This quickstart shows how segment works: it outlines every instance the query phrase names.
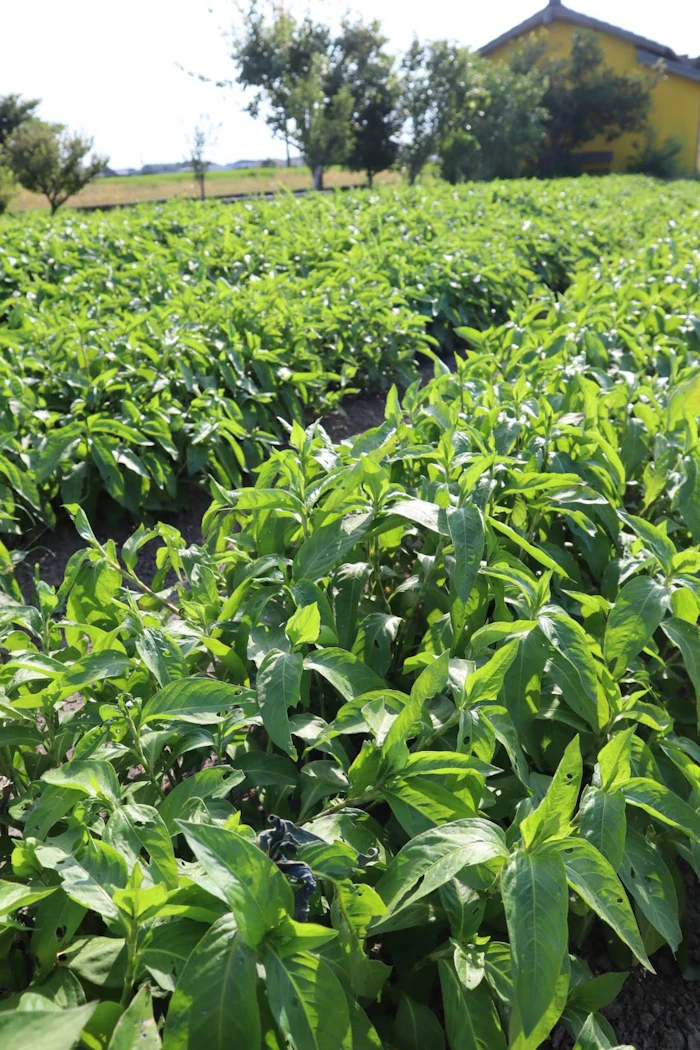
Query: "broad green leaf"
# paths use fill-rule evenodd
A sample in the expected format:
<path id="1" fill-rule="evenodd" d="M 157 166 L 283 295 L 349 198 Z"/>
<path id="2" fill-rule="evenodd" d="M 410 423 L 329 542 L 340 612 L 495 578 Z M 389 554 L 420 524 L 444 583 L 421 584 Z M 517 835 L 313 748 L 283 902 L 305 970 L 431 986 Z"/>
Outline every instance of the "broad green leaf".
<path id="1" fill-rule="evenodd" d="M 601 853 L 588 840 L 571 838 L 557 844 L 565 869 L 568 883 L 600 918 L 609 925 L 646 968 L 654 972 L 648 959 L 632 909 L 624 889 L 613 868 Z"/>
<path id="2" fill-rule="evenodd" d="M 316 671 L 336 689 L 347 702 L 366 693 L 387 688 L 382 679 L 356 657 L 349 652 L 340 648 L 333 647 L 318 650 L 304 659 L 304 668 Z"/>
<path id="3" fill-rule="evenodd" d="M 412 497 L 400 500 L 391 505 L 391 513 L 398 515 L 431 531 L 445 536 L 449 535 L 446 513 L 444 509 L 438 505 L 425 500 Z"/>
<path id="4" fill-rule="evenodd" d="M 598 753 L 598 763 L 602 789 L 606 791 L 612 791 L 631 777 L 631 757 L 632 739 L 636 731 L 636 726 L 632 725 L 627 729 L 614 734 L 609 741 Z"/>
<path id="5" fill-rule="evenodd" d="M 25 1050 L 73 1050 L 77 1043 L 83 1028 L 89 1020 L 97 1005 L 93 1003 L 68 1009 L 19 1009 L 0 1011 L 0 1045 Z"/>
<path id="6" fill-rule="evenodd" d="M 126 888 L 128 876 L 126 863 L 120 854 L 108 844 L 89 838 L 88 844 L 77 853 L 68 853 L 60 847 L 52 845 L 40 845 L 36 851 L 37 858 L 44 867 L 55 870 L 59 874 L 64 891 L 76 902 L 108 919 L 117 918 L 118 912 L 112 899 L 114 890 Z"/>
<path id="7" fill-rule="evenodd" d="M 171 682 L 186 678 L 189 672 L 186 661 L 176 643 L 162 631 L 147 626 L 135 641 L 137 652 L 162 688 Z"/>
<path id="8" fill-rule="evenodd" d="M 316 642 L 320 634 L 321 622 L 318 604 L 314 602 L 308 605 L 298 607 L 288 621 L 284 630 L 294 647 L 303 644 L 310 644 Z"/>
<path id="9" fill-rule="evenodd" d="M 387 769 L 399 771 L 409 758 L 406 742 L 415 732 L 420 724 L 424 703 L 446 688 L 449 678 L 449 654 L 445 652 L 425 667 L 413 684 L 409 699 L 391 725 L 382 746 L 383 763 Z"/>
<path id="10" fill-rule="evenodd" d="M 454 548 L 454 570 L 452 579 L 455 592 L 464 604 L 468 601 L 481 561 L 484 547 L 485 535 L 483 518 L 479 508 L 473 504 L 467 504 L 458 508 L 453 508 L 447 511 L 447 524 Z"/>
<path id="11" fill-rule="evenodd" d="M 511 945 L 514 994 L 524 1035 L 529 1037 L 547 1013 L 555 996 L 568 938 L 568 897 L 564 867 L 558 853 L 551 849 L 542 852 L 526 853 L 519 851 L 512 855 L 502 873 L 501 888 Z"/>
<path id="12" fill-rule="evenodd" d="M 70 761 L 43 774 L 42 779 L 46 782 L 58 787 L 76 790 L 92 798 L 99 799 L 113 806 L 118 806 L 120 797 L 120 785 L 114 768 L 109 762 L 92 759 Z"/>
<path id="13" fill-rule="evenodd" d="M 142 723 L 172 719 L 192 723 L 209 721 L 207 716 L 230 712 L 240 700 L 242 690 L 238 687 L 213 679 L 192 677 L 171 683 L 153 696 L 144 704 L 142 715 Z"/>
<path id="14" fill-rule="evenodd" d="M 700 377 L 695 375 L 685 383 L 677 387 L 671 395 L 668 401 L 668 421 L 669 429 L 673 430 L 679 420 L 685 418 L 693 421 L 700 413 Z"/>
<path id="15" fill-rule="evenodd" d="M 566 1006 L 570 983 L 571 971 L 570 959 L 566 951 L 562 958 L 559 975 L 556 982 L 553 996 L 547 1008 L 539 1021 L 531 1032 L 526 1035 L 524 1029 L 517 1001 L 513 1002 L 509 1028 L 509 1050 L 538 1050 L 550 1034 L 561 1017 Z"/>
<path id="16" fill-rule="evenodd" d="M 629 1044 L 612 1046 L 600 1022 L 601 1018 L 591 1014 L 586 1020 L 580 1031 L 573 1050 L 636 1050 Z"/>
<path id="17" fill-rule="evenodd" d="M 20 908 L 28 907 L 51 895 L 56 891 L 57 887 L 53 886 L 46 887 L 39 885 L 30 886 L 22 883 L 0 880 L 0 916 L 6 916 Z"/>
<path id="18" fill-rule="evenodd" d="M 133 663 L 123 652 L 112 650 L 104 650 L 89 654 L 72 664 L 68 670 L 63 673 L 60 680 L 63 687 L 75 691 L 90 683 L 112 678 L 121 678 Z"/>
<path id="19" fill-rule="evenodd" d="M 307 579 L 314 582 L 326 576 L 343 562 L 347 554 L 362 540 L 370 526 L 372 518 L 371 513 L 354 513 L 341 518 L 329 525 L 323 526 L 314 532 L 312 536 L 301 545 L 294 559 L 293 566 L 294 580 Z"/>
<path id="20" fill-rule="evenodd" d="M 551 839 L 564 838 L 569 834 L 571 820 L 578 800 L 583 770 L 579 738 L 575 737 L 567 747 L 542 802 L 521 823 L 520 828 L 525 848 L 530 850 Z"/>
<path id="21" fill-rule="evenodd" d="M 424 702 L 445 689 L 449 680 L 449 655 L 446 651 L 425 667 L 418 676 L 411 687 L 410 698 L 411 705 L 420 708 Z"/>
<path id="22" fill-rule="evenodd" d="M 256 845 L 246 837 L 218 826 L 177 821 L 178 826 L 184 834 L 191 849 L 219 890 L 235 916 L 242 939 L 251 947 L 257 947 L 269 931 L 280 924 L 286 915 L 293 912 L 293 895 L 289 884 L 273 861 Z"/>
<path id="23" fill-rule="evenodd" d="M 90 936 L 74 940 L 62 953 L 65 964 L 80 978 L 97 986 L 109 988 L 122 988 L 125 980 L 126 958 L 125 938 L 121 937 Z"/>
<path id="24" fill-rule="evenodd" d="M 286 953 L 271 942 L 265 945 L 263 956 L 266 976 L 266 992 L 271 1011 L 280 1030 L 296 1050 L 352 1050 L 353 1043 L 349 1011 L 341 985 L 329 965 L 319 956 L 307 951 Z"/>
<path id="25" fill-rule="evenodd" d="M 568 999 L 568 1006 L 574 1009 L 582 1010 L 588 1013 L 595 1013 L 610 1004 L 619 994 L 629 974 L 628 972 L 609 972 L 584 980 L 572 987 Z"/>
<path id="26" fill-rule="evenodd" d="M 157 810 L 171 835 L 177 834 L 176 819 L 181 817 L 190 799 L 225 798 L 244 778 L 243 774 L 229 766 L 213 766 L 192 774 L 177 784 L 159 804 Z"/>
<path id="27" fill-rule="evenodd" d="M 508 538 L 542 566 L 555 572 L 558 576 L 566 578 L 567 574 L 565 570 L 545 552 L 519 534 L 515 529 L 503 522 L 489 516 L 488 521 L 489 525 Z"/>
<path id="28" fill-rule="evenodd" d="M 439 888 L 440 901 L 450 923 L 451 935 L 458 941 L 462 943 L 469 943 L 479 929 L 484 913 L 486 902 L 479 893 L 470 886 L 467 880 L 459 873 Z"/>
<path id="29" fill-rule="evenodd" d="M 696 720 L 700 726 L 700 630 L 696 624 L 692 624 L 678 618 L 674 617 L 662 621 L 662 629 L 673 644 L 677 646 L 682 655 L 685 668 L 692 682 L 696 698 Z"/>
<path id="30" fill-rule="evenodd" d="M 605 660 L 616 680 L 626 673 L 630 663 L 649 642 L 662 620 L 666 605 L 666 589 L 648 577 L 639 576 L 632 579 L 621 588 L 608 619 L 604 641 Z"/>
<path id="31" fill-rule="evenodd" d="M 149 858 L 148 864 L 142 862 L 145 869 L 154 883 L 164 883 L 168 889 L 176 889 L 178 885 L 178 872 L 170 833 L 160 813 L 151 806 L 128 804 L 116 810 L 110 818 L 105 828 L 104 841 L 113 846 L 129 863 L 130 868 L 139 863 L 143 850 Z"/>
<path id="32" fill-rule="evenodd" d="M 190 956 L 178 981 L 169 1005 L 164 1033 L 164 1049 L 169 1050 L 227 1050 L 231 1047 L 259 1047 L 261 1038 L 261 1024 L 256 993 L 256 956 L 243 942 L 232 915 L 224 915 L 215 922 L 202 938 Z"/>
<path id="33" fill-rule="evenodd" d="M 145 985 L 139 991 L 122 1015 L 115 1028 L 109 1044 L 109 1050 L 160 1050 L 161 1040 L 156 1023 L 153 1017 L 153 1009 L 150 989 Z"/>
<path id="34" fill-rule="evenodd" d="M 439 960 L 439 970 L 446 1029 L 450 1050 L 506 1050 L 506 1042 L 494 1004 L 490 996 L 487 983 L 483 980 L 476 988 L 467 988 L 461 980 L 452 962 Z"/>
<path id="35" fill-rule="evenodd" d="M 399 1050 L 425 1050 L 429 1048 L 436 1050 L 445 1050 L 445 1036 L 442 1028 L 433 1011 L 426 1006 L 417 1002 L 401 991 L 397 1012 L 392 1031 L 392 1043 Z"/>
<path id="36" fill-rule="evenodd" d="M 625 842 L 626 828 L 625 799 L 621 791 L 604 791 L 592 785 L 588 785 L 582 795 L 579 812 L 581 836 L 596 847 L 610 863 L 616 872 L 622 861 Z"/>
<path id="37" fill-rule="evenodd" d="M 631 827 L 627 832 L 623 859 L 619 870 L 620 878 L 644 915 L 654 928 L 663 936 L 674 952 L 678 950 L 682 937 L 679 921 L 678 902 L 674 880 L 661 855 L 654 845 Z"/>
<path id="38" fill-rule="evenodd" d="M 620 511 L 619 515 L 625 523 L 631 527 L 643 541 L 645 545 L 658 559 L 666 574 L 671 574 L 673 567 L 673 560 L 676 554 L 676 550 L 673 543 L 662 529 L 643 519 Z"/>
<path id="39" fill-rule="evenodd" d="M 656 819 L 681 831 L 696 841 L 700 842 L 700 815 L 688 804 L 662 784 L 648 777 L 634 777 L 619 785 L 628 803 L 642 809 Z"/>
<path id="40" fill-rule="evenodd" d="M 506 674 L 516 658 L 519 645 L 519 639 L 513 639 L 504 644 L 483 664 L 467 676 L 465 684 L 465 696 L 468 703 L 496 701 L 502 689 Z"/>
<path id="41" fill-rule="evenodd" d="M 549 674 L 561 690 L 565 702 L 594 729 L 599 729 L 596 668 L 585 631 L 574 619 L 548 605 L 538 619 L 540 626 L 554 649 L 549 670 Z"/>
<path id="42" fill-rule="evenodd" d="M 251 751 L 237 755 L 235 761 L 237 767 L 242 771 L 249 782 L 257 787 L 297 788 L 300 783 L 300 776 L 297 769 L 290 759 L 280 755 L 258 751 Z"/>
<path id="43" fill-rule="evenodd" d="M 480 818 L 469 818 L 429 830 L 413 838 L 393 859 L 375 888 L 386 904 L 388 914 L 407 906 L 439 888 L 459 873 L 468 882 L 471 869 L 474 883 L 486 886 L 493 880 L 508 854 L 503 833 L 497 826 Z"/>
<path id="44" fill-rule="evenodd" d="M 186 918 L 177 918 L 167 922 L 161 922 L 150 929 L 141 944 L 139 958 L 140 963 L 164 990 L 172 992 L 190 956 L 206 931 L 206 926 Z"/>
<path id="45" fill-rule="evenodd" d="M 298 653 L 288 653 L 272 650 L 264 659 L 258 671 L 256 688 L 264 725 L 272 741 L 293 758 L 297 757 L 291 737 L 291 727 L 289 722 L 288 709 L 299 705 L 301 679 L 304 663 L 302 655 Z"/>
<path id="46" fill-rule="evenodd" d="M 423 776 L 395 777 L 385 784 L 382 790 L 382 795 L 389 804 L 395 816 L 411 839 L 432 827 L 476 816 L 477 807 L 473 799 L 464 798 L 425 775 Z"/>

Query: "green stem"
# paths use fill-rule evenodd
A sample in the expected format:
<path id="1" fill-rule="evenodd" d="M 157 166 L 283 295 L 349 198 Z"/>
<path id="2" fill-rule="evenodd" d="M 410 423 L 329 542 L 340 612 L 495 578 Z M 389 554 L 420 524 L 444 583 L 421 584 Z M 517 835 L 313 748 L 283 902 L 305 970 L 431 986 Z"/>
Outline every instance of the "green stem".
<path id="1" fill-rule="evenodd" d="M 140 740 L 140 736 L 128 707 L 125 702 L 122 706 L 124 713 L 129 725 L 133 742 L 133 749 L 145 771 L 149 781 L 156 790 L 158 795 L 163 796 L 164 794 L 163 788 L 156 778 L 144 751 Z"/>
<path id="2" fill-rule="evenodd" d="M 126 950 L 127 954 L 125 978 L 120 1004 L 123 1011 L 130 1001 L 136 974 L 137 947 L 138 935 L 138 927 L 135 921 L 130 923 L 129 931 L 126 942 Z"/>
<path id="3" fill-rule="evenodd" d="M 300 822 L 298 826 L 302 826 L 310 821 L 333 814 L 351 806 L 356 807 L 369 804 L 376 801 L 379 797 L 376 793 L 355 798 L 348 798 L 327 808 L 320 813 L 309 817 Z"/>

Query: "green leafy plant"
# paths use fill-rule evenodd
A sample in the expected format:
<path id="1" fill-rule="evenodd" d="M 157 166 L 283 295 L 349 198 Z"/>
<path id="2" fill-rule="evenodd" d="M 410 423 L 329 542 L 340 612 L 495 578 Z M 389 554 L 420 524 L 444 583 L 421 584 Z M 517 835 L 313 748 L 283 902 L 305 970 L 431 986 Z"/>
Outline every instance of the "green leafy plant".
<path id="1" fill-rule="evenodd" d="M 185 502 L 190 486 L 212 475 L 225 487 L 239 486 L 286 437 L 280 418 L 305 424 L 359 390 L 406 388 L 415 378 L 423 350 L 435 347 L 446 353 L 475 343 L 455 328 L 480 331 L 509 322 L 539 332 L 545 327 L 533 319 L 559 296 L 572 328 L 560 337 L 575 336 L 592 363 L 602 359 L 596 344 L 620 332 L 635 360 L 673 348 L 697 315 L 696 258 L 692 216 L 697 207 L 697 186 L 679 182 L 662 189 L 645 178 L 621 177 L 602 182 L 508 183 L 305 199 L 201 207 L 187 202 L 87 217 L 4 218 L 0 260 L 0 426 L 4 448 L 0 469 L 0 529 L 17 535 L 33 524 L 52 524 L 58 506 L 79 501 L 91 515 L 108 498 L 138 518 Z M 615 282 L 616 296 L 592 273 L 604 273 Z M 521 339 L 507 327 L 499 338 Z"/>
<path id="2" fill-rule="evenodd" d="M 287 444 L 266 458 L 252 485 L 231 490 L 214 482 L 203 548 L 187 546 L 172 527 L 139 528 L 121 550 L 97 541 L 81 508 L 68 507 L 86 547 L 71 560 L 58 590 L 39 582 L 28 602 L 6 570 L 2 615 L 0 770 L 6 782 L 0 896 L 4 903 L 0 964 L 7 993 L 0 1031 L 24 1044 L 52 1036 L 57 1046 L 122 1047 L 132 1031 L 155 1047 L 291 1044 L 295 1048 L 451 1046 L 538 1048 L 562 1024 L 581 1049 L 617 1045 L 601 1009 L 616 996 L 631 967 L 651 968 L 658 947 L 682 948 L 683 883 L 673 874 L 680 858 L 698 873 L 698 700 L 700 550 L 697 546 L 696 329 L 669 312 L 652 348 L 617 327 L 616 310 L 645 332 L 650 310 L 619 301 L 604 312 L 588 278 L 571 287 L 565 301 L 523 306 L 520 323 L 460 334 L 475 347 L 448 371 L 437 358 L 432 382 L 389 393 L 383 425 L 335 446 L 320 424 L 289 426 Z M 607 940 L 616 971 L 597 975 L 586 962 L 585 943 L 595 927 Z M 139 550 L 154 537 L 161 539 L 157 577 L 147 586 L 138 572 Z M 672 268 L 667 240 L 643 264 Z M 674 297 L 673 280 L 648 294 Z"/>

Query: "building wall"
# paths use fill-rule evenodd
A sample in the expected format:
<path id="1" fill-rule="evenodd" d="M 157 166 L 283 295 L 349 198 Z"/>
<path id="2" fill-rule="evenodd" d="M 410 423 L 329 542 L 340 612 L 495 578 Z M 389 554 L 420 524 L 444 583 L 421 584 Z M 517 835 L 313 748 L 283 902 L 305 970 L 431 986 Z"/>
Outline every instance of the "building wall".
<path id="1" fill-rule="evenodd" d="M 700 83 L 667 72 L 653 90 L 653 101 L 650 122 L 655 131 L 659 142 L 671 137 L 683 140 L 683 150 L 678 157 L 679 170 L 686 175 L 700 174 Z M 599 33 L 606 63 L 620 73 L 648 68 L 638 63 L 636 45 L 605 33 Z M 632 133 L 625 133 L 611 143 L 601 136 L 581 148 L 583 152 L 613 151 L 612 167 L 612 171 L 623 171 L 643 136 Z M 556 20 L 539 31 L 546 34 L 550 52 L 555 57 L 566 57 L 570 53 L 573 34 L 578 27 L 570 23 Z M 502 60 L 523 42 L 523 38 L 506 43 L 488 54 L 491 59 Z"/>

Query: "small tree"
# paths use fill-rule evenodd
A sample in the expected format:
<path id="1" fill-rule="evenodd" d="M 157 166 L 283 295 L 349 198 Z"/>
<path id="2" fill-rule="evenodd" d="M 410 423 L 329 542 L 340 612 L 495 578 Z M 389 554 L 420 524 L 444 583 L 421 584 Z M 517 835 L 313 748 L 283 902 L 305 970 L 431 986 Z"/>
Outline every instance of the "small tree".
<path id="1" fill-rule="evenodd" d="M 35 119 L 35 111 L 40 104 L 40 100 L 22 100 L 21 95 L 14 94 L 0 97 L 0 150 L 4 146 L 15 131 L 30 120 Z"/>
<path id="2" fill-rule="evenodd" d="M 214 143 L 212 130 L 199 123 L 194 128 L 190 142 L 190 150 L 185 162 L 191 165 L 195 179 L 199 184 L 201 201 L 206 199 L 205 187 L 206 174 L 210 166 L 211 162 L 206 159 L 206 152 Z"/>
<path id="3" fill-rule="evenodd" d="M 400 111 L 403 118 L 403 141 L 401 154 L 408 170 L 409 182 L 413 183 L 431 156 L 439 154 L 447 141 L 458 141 L 460 154 L 467 146 L 467 142 L 471 141 L 470 116 L 484 99 L 484 88 L 472 78 L 470 70 L 471 55 L 468 50 L 448 41 L 438 41 L 423 46 L 415 39 L 402 63 Z"/>
<path id="4" fill-rule="evenodd" d="M 409 183 L 413 185 L 436 148 L 435 117 L 431 94 L 432 90 L 431 80 L 426 59 L 426 48 L 415 37 L 401 64 L 399 110 L 403 124 L 404 138 L 400 148 L 400 156 L 407 170 Z"/>
<path id="5" fill-rule="evenodd" d="M 87 155 L 92 149 L 93 141 L 76 134 L 71 134 L 61 127 L 37 121 L 32 121 L 17 129 L 9 141 L 7 151 L 11 167 L 17 179 L 23 187 L 31 191 L 44 194 L 49 200 L 52 216 L 68 198 L 76 193 L 96 177 L 107 165 L 107 158 L 93 154 L 86 162 Z"/>
<path id="6" fill-rule="evenodd" d="M 347 161 L 348 167 L 355 171 L 365 171 L 370 187 L 375 174 L 391 166 L 396 161 L 401 118 L 397 108 L 399 87 L 394 70 L 395 59 L 385 51 L 387 39 L 381 31 L 380 23 L 376 20 L 370 23 L 345 21 L 335 44 L 338 57 L 334 75 L 339 86 L 345 85 L 353 98 L 352 129 L 352 144 Z"/>
<path id="7" fill-rule="evenodd" d="M 290 94 L 289 109 L 294 135 L 293 140 L 303 154 L 307 164 L 312 171 L 313 189 L 323 190 L 323 177 L 325 168 L 334 164 L 342 164 L 346 159 L 352 143 L 352 125 L 353 99 L 347 88 L 342 87 L 332 95 L 327 94 L 326 84 L 330 73 L 327 55 L 315 55 L 307 75 L 298 81 Z"/>
<path id="8" fill-rule="evenodd" d="M 541 103 L 548 83 L 536 68 L 527 72 L 516 72 L 504 65 L 470 53 L 466 61 L 466 73 L 472 88 L 472 95 L 479 103 L 470 107 L 463 126 L 459 126 L 445 136 L 439 146 L 442 176 L 451 182 L 515 177 L 522 173 L 524 167 L 535 162 L 545 137 L 549 114 Z"/>
<path id="9" fill-rule="evenodd" d="M 302 90 L 302 82 L 308 77 L 314 55 L 327 53 L 330 43 L 330 35 L 327 28 L 311 21 L 307 16 L 300 23 L 281 8 L 274 9 L 273 17 L 269 17 L 269 9 L 256 0 L 252 0 L 240 26 L 234 29 L 232 36 L 233 44 L 231 56 L 237 68 L 237 82 L 245 88 L 252 90 L 252 95 L 245 108 L 248 113 L 256 119 L 264 109 L 266 122 L 275 136 L 285 141 L 287 168 L 291 165 L 289 147 L 292 140 L 292 96 Z"/>

